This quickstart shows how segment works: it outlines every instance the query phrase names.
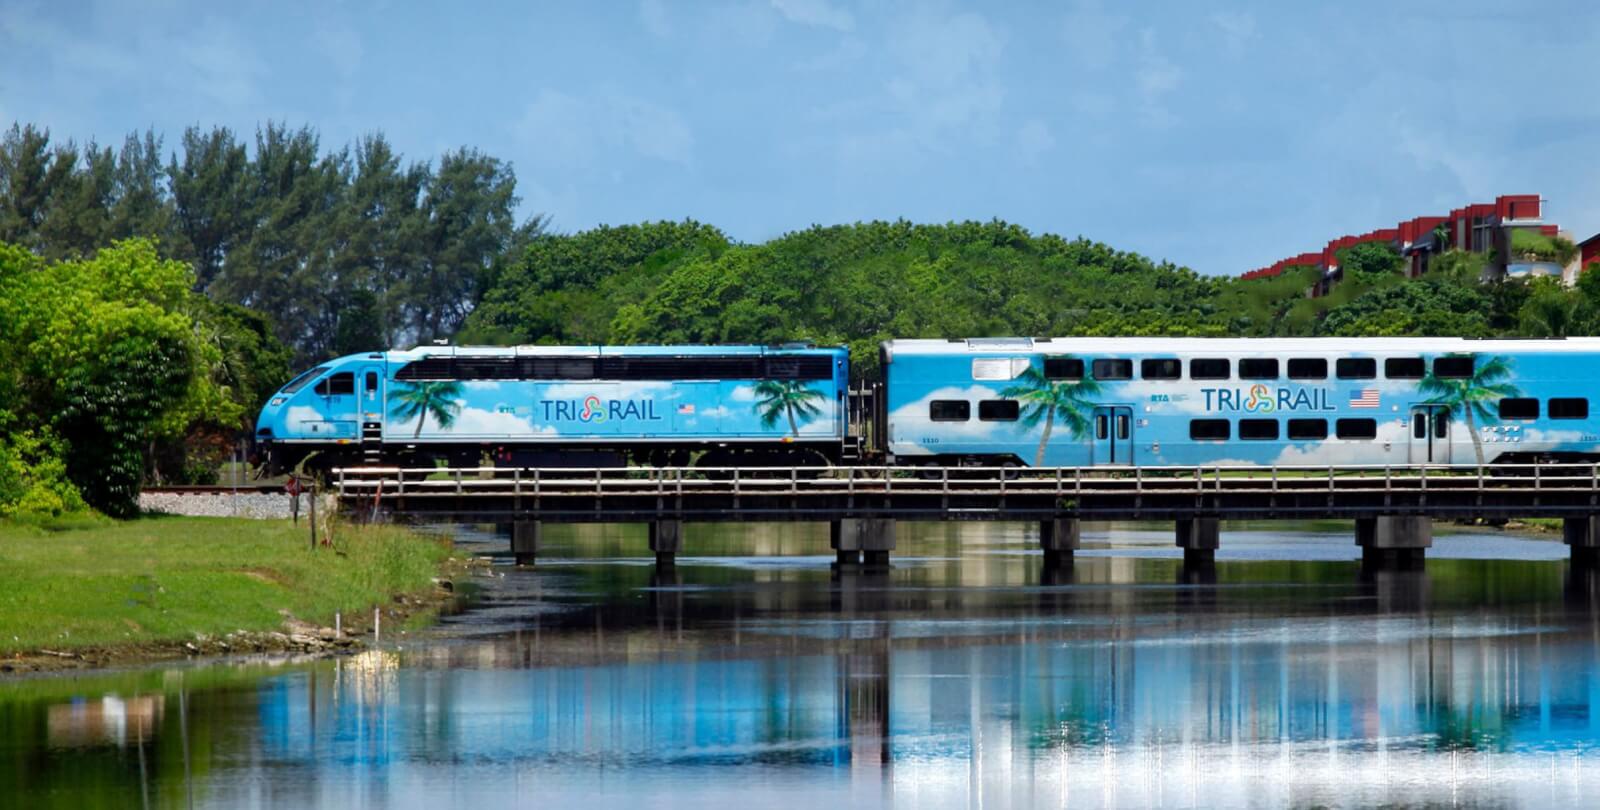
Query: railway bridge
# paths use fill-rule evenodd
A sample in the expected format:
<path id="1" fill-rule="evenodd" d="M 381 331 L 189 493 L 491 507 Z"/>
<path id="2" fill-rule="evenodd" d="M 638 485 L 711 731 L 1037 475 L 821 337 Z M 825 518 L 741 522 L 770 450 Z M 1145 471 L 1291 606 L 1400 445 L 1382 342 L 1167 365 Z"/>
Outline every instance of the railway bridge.
<path id="1" fill-rule="evenodd" d="M 1175 542 L 1189 562 L 1210 562 L 1219 546 L 1219 521 L 1257 519 L 1353 519 L 1364 560 L 1379 563 L 1419 563 L 1431 543 L 1433 519 L 1561 518 L 1574 562 L 1600 564 L 1600 463 L 1577 464 L 1496 464 L 1476 467 L 1412 465 L 1239 468 L 1208 467 L 1154 468 L 885 467 L 439 468 L 362 467 L 335 469 L 331 482 L 343 510 L 361 516 L 384 513 L 463 522 L 512 523 L 512 550 L 520 564 L 533 564 L 540 550 L 543 525 L 554 523 L 648 523 L 649 546 L 659 565 L 670 566 L 685 547 L 686 522 L 826 522 L 840 564 L 885 565 L 894 547 L 898 521 L 1025 521 L 1035 523 L 1047 564 L 1068 563 L 1079 544 L 1082 521 L 1173 521 Z"/>

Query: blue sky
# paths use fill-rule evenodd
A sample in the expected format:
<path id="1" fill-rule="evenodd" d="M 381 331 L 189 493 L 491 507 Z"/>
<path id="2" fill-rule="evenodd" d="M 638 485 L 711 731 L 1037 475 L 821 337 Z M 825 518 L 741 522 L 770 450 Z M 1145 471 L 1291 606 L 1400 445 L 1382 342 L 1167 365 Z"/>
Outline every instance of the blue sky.
<path id="1" fill-rule="evenodd" d="M 795 228 L 865 219 L 1007 219 L 1035 230 L 1085 236 L 1210 273 L 1237 273 L 1351 234 L 1505 193 L 1540 193 L 1548 216 L 1582 238 L 1600 230 L 1600 10 L 1591 3 L 1099 3 L 847 3 L 840 0 L 743 0 L 445 4 L 392 2 L 148 3 L 0 0 L 0 120 L 47 125 L 56 137 L 118 142 L 130 130 L 154 126 L 173 147 L 184 126 L 222 124 L 249 133 L 267 119 L 317 126 L 327 147 L 379 129 L 409 158 L 427 159 L 458 145 L 473 145 L 515 164 L 525 213 L 547 212 L 559 230 L 685 216 L 715 224 L 739 240 L 761 241 Z"/>

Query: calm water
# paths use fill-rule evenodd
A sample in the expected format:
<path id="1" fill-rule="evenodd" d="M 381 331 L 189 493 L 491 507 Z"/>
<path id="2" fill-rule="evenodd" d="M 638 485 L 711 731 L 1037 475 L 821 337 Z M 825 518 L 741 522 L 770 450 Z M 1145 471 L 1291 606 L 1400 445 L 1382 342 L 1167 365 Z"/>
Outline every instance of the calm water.
<path id="1" fill-rule="evenodd" d="M 479 605 L 427 635 L 356 656 L 308 663 L 235 662 L 98 675 L 0 681 L 0 807 L 426 807 L 522 804 L 552 807 L 829 807 L 889 804 L 922 807 L 1452 804 L 1463 806 L 1580 806 L 1600 795 L 1600 615 L 1595 577 L 1569 572 L 1561 543 L 1488 534 L 1438 536 L 1424 572 L 1363 572 L 1344 526 L 1226 531 L 1214 570 L 1184 570 L 1165 529 L 1086 532 L 1086 549 L 1071 571 L 1044 573 L 1026 526 L 904 526 L 893 570 L 883 573 L 833 572 L 823 530 L 689 526 L 689 556 L 668 576 L 645 562 L 642 530 L 570 530 L 534 572 L 496 566 Z M 464 542 L 498 549 L 507 541 L 467 531 Z"/>

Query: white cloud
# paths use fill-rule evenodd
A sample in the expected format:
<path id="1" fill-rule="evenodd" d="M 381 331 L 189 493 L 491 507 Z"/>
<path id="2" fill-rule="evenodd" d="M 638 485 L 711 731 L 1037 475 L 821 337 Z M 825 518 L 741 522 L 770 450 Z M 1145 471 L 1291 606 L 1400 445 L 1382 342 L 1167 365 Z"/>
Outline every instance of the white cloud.
<path id="1" fill-rule="evenodd" d="M 1178 88 L 1184 78 L 1184 71 L 1169 60 L 1159 45 L 1153 29 L 1141 30 L 1141 43 L 1138 63 L 1134 70 L 1134 78 L 1141 105 L 1141 115 L 1147 123 L 1156 126 L 1168 126 L 1175 122 L 1175 117 L 1166 104 L 1166 97 Z"/>
<path id="2" fill-rule="evenodd" d="M 665 4 L 660 0 L 641 0 L 639 7 L 639 19 L 649 33 L 657 37 L 668 37 L 672 32 L 672 27 Z"/>
<path id="3" fill-rule="evenodd" d="M 463 436 L 515 436 L 531 434 L 536 432 L 531 420 L 509 413 L 469 407 L 461 410 L 448 430 L 441 431 L 436 423 L 430 419 L 423 431 L 426 434 L 447 434 Z"/>
<path id="4" fill-rule="evenodd" d="M 707 417 L 718 418 L 722 418 L 729 415 L 733 412 L 725 405 L 719 405 L 714 407 L 701 410 L 699 414 Z"/>
<path id="5" fill-rule="evenodd" d="M 643 157 L 686 165 L 691 162 L 695 139 L 687 122 L 674 110 L 621 92 L 605 91 L 581 98 L 545 88 L 528 106 L 516 126 L 517 133 L 533 148 L 532 161 L 542 165 L 560 167 L 581 166 L 615 160 L 607 151 L 627 150 Z"/>
<path id="6" fill-rule="evenodd" d="M 1220 11 L 1212 14 L 1210 20 L 1222 32 L 1224 45 L 1231 51 L 1236 52 L 1256 36 L 1256 22 L 1254 16 L 1247 12 L 1238 12 Z"/>
<path id="7" fill-rule="evenodd" d="M 1048 126 L 1039 120 L 1030 120 L 1018 131 L 1016 141 L 1017 148 L 1024 163 L 1030 164 L 1036 162 L 1038 158 L 1055 147 L 1056 141 Z"/>
<path id="8" fill-rule="evenodd" d="M 849 166 L 876 169 L 897 166 L 905 170 L 922 164 L 925 156 L 954 152 L 957 143 L 974 137 L 987 140 L 1002 132 L 995 124 L 1006 92 L 996 73 L 1004 53 L 1005 36 L 981 15 L 973 12 L 943 13 L 920 8 L 891 28 L 885 52 L 892 61 L 891 74 L 882 83 L 882 96 L 845 105 L 845 121 L 861 116 L 892 122 L 872 129 L 843 133 L 835 140 L 837 151 Z"/>
<path id="9" fill-rule="evenodd" d="M 975 385 L 964 388 L 951 386 L 934 389 L 919 399 L 895 409 L 889 415 L 890 429 L 897 443 L 916 443 L 920 431 L 925 431 L 944 440 L 989 441 L 994 439 L 998 429 L 1003 428 L 1014 435 L 1005 437 L 1014 441 L 1024 440 L 1030 431 L 1021 429 L 1018 423 L 981 421 L 974 418 L 964 422 L 934 422 L 929 418 L 930 404 L 933 400 L 965 400 L 971 402 L 998 398 L 997 391 L 986 386 Z"/>
<path id="10" fill-rule="evenodd" d="M 1392 417 L 1384 419 L 1379 415 L 1376 440 L 1330 440 L 1286 447 L 1272 463 L 1277 466 L 1360 464 L 1384 463 L 1384 444 L 1389 445 L 1387 462 L 1392 463 L 1406 463 L 1409 459 L 1409 437 L 1406 420 Z"/>
<path id="11" fill-rule="evenodd" d="M 771 0 L 771 6 L 788 20 L 795 23 L 832 28 L 841 31 L 852 31 L 855 26 L 854 16 L 847 11 L 834 6 L 825 0 Z"/>
<path id="12" fill-rule="evenodd" d="M 741 385 L 735 387 L 730 393 L 728 400 L 735 402 L 752 402 L 756 399 L 754 387 L 749 385 Z"/>
<path id="13" fill-rule="evenodd" d="M 1124 16 L 1107 13 L 1098 0 L 1080 0 L 1064 19 L 1061 33 L 1067 45 L 1067 53 L 1083 65 L 1092 69 L 1102 69 L 1110 66 L 1121 49 L 1120 35 L 1129 21 Z"/>
<path id="14" fill-rule="evenodd" d="M 364 58 L 364 48 L 359 34 L 354 29 L 342 26 L 333 26 L 325 25 L 315 29 L 312 34 L 312 38 L 318 48 L 340 76 L 347 79 L 353 76 L 359 68 Z"/>
<path id="15" fill-rule="evenodd" d="M 292 431 L 299 430 L 302 423 L 309 422 L 319 422 L 324 421 L 322 414 L 314 408 L 306 406 L 291 406 L 285 412 L 285 423 L 288 429 Z"/>

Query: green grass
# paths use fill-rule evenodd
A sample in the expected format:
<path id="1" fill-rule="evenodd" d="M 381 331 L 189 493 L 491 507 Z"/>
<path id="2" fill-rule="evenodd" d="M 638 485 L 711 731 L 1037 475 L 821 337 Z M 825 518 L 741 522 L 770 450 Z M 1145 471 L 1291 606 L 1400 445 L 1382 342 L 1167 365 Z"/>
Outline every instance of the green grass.
<path id="1" fill-rule="evenodd" d="M 334 548 L 309 549 L 305 522 L 294 528 L 288 522 L 214 518 L 154 517 L 125 522 L 78 525 L 59 530 L 0 522 L 0 652 L 180 641 L 202 634 L 281 629 L 284 610 L 301 620 L 330 624 L 335 611 L 350 612 L 389 602 L 395 594 L 427 590 L 449 552 L 446 545 L 395 527 L 336 525 Z"/>

